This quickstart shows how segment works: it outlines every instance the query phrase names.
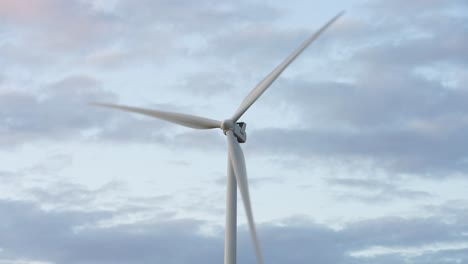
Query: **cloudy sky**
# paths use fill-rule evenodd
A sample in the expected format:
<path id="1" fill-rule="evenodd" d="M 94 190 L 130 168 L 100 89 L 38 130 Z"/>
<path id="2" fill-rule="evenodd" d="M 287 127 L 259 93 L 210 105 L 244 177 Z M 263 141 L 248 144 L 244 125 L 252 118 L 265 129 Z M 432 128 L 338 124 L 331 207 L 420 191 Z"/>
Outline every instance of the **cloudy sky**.
<path id="1" fill-rule="evenodd" d="M 329 263 L 344 264 L 367 263 L 468 263 L 468 54 L 468 2 L 464 0 L 370 0 L 287 1 L 85 0 L 0 0 L 0 264 L 189 263 L 221 263 L 223 258 L 224 206 L 226 162 L 226 142 L 220 130 L 197 131 L 141 116 L 89 106 L 92 101 L 116 103 L 195 114 L 221 120 L 232 115 L 247 93 L 296 47 L 335 14 L 344 9 L 348 12 L 300 56 L 241 119 L 247 123 L 248 142 L 243 145 L 247 161 L 252 202 L 265 263 Z M 239 208 L 238 262 L 256 263 L 242 208 Z"/>

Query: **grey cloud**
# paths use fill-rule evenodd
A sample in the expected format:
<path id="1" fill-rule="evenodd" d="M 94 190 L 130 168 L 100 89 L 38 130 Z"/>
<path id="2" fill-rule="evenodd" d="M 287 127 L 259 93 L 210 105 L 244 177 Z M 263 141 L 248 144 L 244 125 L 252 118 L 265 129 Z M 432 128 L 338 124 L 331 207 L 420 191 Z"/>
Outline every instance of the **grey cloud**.
<path id="1" fill-rule="evenodd" d="M 239 21 L 271 21 L 271 19 L 280 14 L 280 11 L 269 5 L 244 1 L 239 1 L 235 3 L 224 2 L 222 3 L 216 1 L 208 0 L 199 1 L 196 3 L 184 0 L 172 1 L 150 1 L 146 0 L 135 3 L 132 1 L 121 1 L 117 4 L 116 13 L 123 13 L 131 20 L 139 21 L 140 25 L 148 21 L 153 21 L 159 24 L 163 24 L 172 28 L 180 31 L 201 33 L 220 28 L 220 25 L 227 25 Z M 258 12 L 259 8 L 263 12 Z"/>
<path id="2" fill-rule="evenodd" d="M 162 219 L 158 223 L 121 226 L 117 228 L 86 228 L 75 232 L 76 227 L 112 216 L 109 212 L 102 211 L 89 213 L 68 211 L 64 212 L 48 212 L 40 210 L 32 204 L 17 202 L 7 202 L 3 201 L 0 205 L 0 209 L 2 213 L 2 236 L 0 240 L 3 249 L 2 256 L 7 256 L 11 258 L 24 258 L 61 263 L 131 263 L 137 260 L 142 263 L 165 262 L 184 263 L 190 259 L 194 263 L 198 263 L 202 260 L 213 262 L 222 260 L 222 242 L 217 239 L 196 235 L 199 225 L 196 221 L 182 220 L 168 222 Z"/>
<path id="3" fill-rule="evenodd" d="M 134 48 L 133 53 L 142 54 L 139 59 L 152 58 L 161 61 L 174 51 L 188 59 L 195 58 L 198 64 L 203 65 L 206 60 L 213 58 L 216 69 L 225 69 L 229 64 L 230 58 L 234 58 L 235 54 L 229 54 L 229 58 L 223 55 L 232 46 L 231 39 L 225 39 L 219 36 L 230 36 L 241 25 L 256 25 L 260 23 L 271 22 L 281 15 L 281 11 L 267 4 L 242 1 L 234 3 L 208 0 L 195 2 L 183 1 L 142 1 L 135 3 L 131 1 L 121 1 L 117 6 L 116 11 L 121 17 L 125 18 L 127 23 L 134 25 L 131 32 L 125 33 L 130 36 L 124 40 L 125 44 Z M 215 83 L 224 84 L 223 80 Z M 188 77 L 188 82 L 194 77 Z M 134 39 L 134 42 L 128 40 Z M 221 39 L 222 43 L 217 41 Z"/>
<path id="4" fill-rule="evenodd" d="M 364 248 L 366 243 L 375 245 L 391 247 L 399 247 L 425 245 L 429 243 L 440 242 L 464 242 L 465 238 L 461 234 L 466 228 L 466 224 L 461 223 L 456 226 L 452 226 L 444 221 L 443 217 L 439 216 L 439 218 L 427 218 L 407 219 L 396 217 L 391 217 L 378 219 L 364 220 L 347 226 L 346 231 L 346 235 L 358 238 L 361 232 L 365 232 L 367 236 L 360 240 L 361 245 L 355 248 L 361 247 Z"/>
<path id="5" fill-rule="evenodd" d="M 227 144 L 223 136 L 218 129 L 214 130 L 206 131 L 208 130 L 199 131 L 195 131 L 197 130 L 182 133 L 177 135 L 171 139 L 171 142 L 177 142 L 177 144 L 174 144 L 175 147 L 192 148 L 203 150 L 207 153 L 215 151 L 225 150 L 227 148 Z"/>
<path id="6" fill-rule="evenodd" d="M 465 248 L 463 249 L 455 249 L 443 250 L 436 252 L 432 252 L 420 257 L 414 257 L 410 258 L 413 263 L 417 264 L 430 263 L 428 262 L 435 263 L 448 263 L 453 262 L 464 263 L 468 261 L 468 257 L 466 253 L 467 250 Z"/>
<path id="7" fill-rule="evenodd" d="M 211 72 L 200 72 L 187 77 L 181 85 L 177 85 L 177 89 L 185 91 L 190 92 L 195 95 L 200 96 L 205 96 L 209 97 L 216 96 L 222 94 L 226 94 L 226 92 L 234 88 L 233 82 L 234 84 L 235 82 L 230 74 L 231 73 Z"/>
<path id="8" fill-rule="evenodd" d="M 47 157 L 37 164 L 20 170 L 20 173 L 24 175 L 39 173 L 40 174 L 48 174 L 55 175 L 61 170 L 69 166 L 73 163 L 73 157 L 68 154 L 60 153 L 58 154 L 54 154 Z"/>
<path id="9" fill-rule="evenodd" d="M 167 131 L 165 123 L 156 121 L 149 119 L 143 120 L 129 116 L 131 114 L 125 113 L 117 113 L 122 115 L 96 127 L 101 129 L 95 136 L 91 136 L 90 139 L 96 141 L 96 140 L 124 142 L 137 142 L 167 144 L 173 142 L 165 134 Z"/>
<path id="10" fill-rule="evenodd" d="M 4 170 L 0 170 L 0 178 L 1 178 L 6 181 L 9 181 L 15 177 L 19 176 L 17 172 L 8 171 Z"/>
<path id="11" fill-rule="evenodd" d="M 256 178 L 250 178 L 249 181 L 249 186 L 255 188 L 261 185 L 271 183 L 282 183 L 283 181 L 282 179 L 275 177 L 258 177 Z M 216 177 L 215 183 L 220 186 L 226 186 L 226 180 L 227 182 L 226 176 Z"/>
<path id="12" fill-rule="evenodd" d="M 437 13 L 450 13 L 446 11 L 460 10 L 462 11 L 468 7 L 466 1 L 460 0 L 454 0 L 449 2 L 442 0 L 414 1 L 395 0 L 397 1 L 381 1 L 367 2 L 366 5 L 367 8 L 375 12 L 385 12 L 389 14 L 396 15 L 399 17 L 409 18 L 412 16 L 424 15 Z"/>
<path id="13" fill-rule="evenodd" d="M 450 221 L 457 222 L 461 224 L 468 221 L 468 200 L 452 200 L 447 201 L 442 204 L 429 204 L 424 207 L 425 211 L 429 212 L 435 215 L 442 215 L 446 217 Z M 468 233 L 467 230 L 465 230 L 465 237 Z"/>
<path id="14" fill-rule="evenodd" d="M 91 66 L 96 66 L 102 69 L 116 69 L 127 66 L 136 59 L 132 56 L 130 51 L 126 50 L 115 49 L 109 48 L 104 48 L 92 52 L 86 56 L 85 55 L 84 63 Z"/>
<path id="15" fill-rule="evenodd" d="M 98 195 L 99 191 L 104 192 L 101 190 L 89 190 L 80 185 L 72 183 L 66 182 L 56 182 L 52 179 L 48 179 L 49 183 L 48 183 L 46 188 L 42 187 L 33 187 L 28 189 L 27 192 L 29 196 L 33 197 L 33 200 L 39 201 L 43 204 L 57 208 L 68 208 L 68 209 L 85 206 L 87 204 L 92 204 L 93 201 L 95 201 Z M 44 179 L 43 182 L 47 182 Z"/>
<path id="16" fill-rule="evenodd" d="M 332 179 L 328 179 L 327 183 L 333 186 L 345 188 L 345 193 L 338 195 L 338 198 L 345 200 L 352 198 L 371 203 L 380 203 L 398 199 L 404 199 L 411 200 L 431 198 L 433 196 L 429 193 L 424 191 L 419 191 L 401 187 L 397 184 L 375 179 L 340 178 L 336 178 Z"/>
<path id="17" fill-rule="evenodd" d="M 0 119 L 2 123 L 0 127 L 0 145 L 7 147 L 15 146 L 27 142 L 38 140 L 95 140 L 99 139 L 116 141 L 169 143 L 169 139 L 164 135 L 166 122 L 155 122 L 153 119 L 135 116 L 129 113 L 124 113 L 96 107 L 89 105 L 90 102 L 115 102 L 118 95 L 100 88 L 100 82 L 90 76 L 82 75 L 74 75 L 51 83 L 31 93 L 11 91 L 6 91 L 0 95 Z"/>
<path id="18" fill-rule="evenodd" d="M 58 172 L 67 166 L 69 166 L 72 160 L 71 156 L 63 154 L 53 155 L 43 159 L 39 162 L 35 164 L 14 170 L 11 169 L 7 170 L 0 170 L 0 178 L 2 178 L 2 186 L 7 190 L 22 190 L 25 188 L 30 188 L 30 184 L 43 186 L 56 179 Z M 26 190 L 29 194 L 34 196 L 30 190 Z M 46 175 L 50 176 L 46 178 L 40 177 Z M 41 190 L 45 193 L 47 191 Z"/>
<path id="19" fill-rule="evenodd" d="M 66 138 L 71 135 L 79 133 L 80 129 L 95 126 L 107 118 L 105 114 L 91 116 L 89 109 L 88 102 L 99 100 L 115 100 L 115 95 L 100 89 L 97 86 L 97 81 L 92 78 L 85 76 L 75 76 L 57 82 L 44 89 L 37 95 L 30 93 L 9 91 L 4 93 L 0 96 L 0 120 L 2 120 L 2 126 L 0 130 L 2 140 L 1 145 L 13 145 L 21 143 L 29 139 L 45 138 L 55 139 Z"/>
<path id="20" fill-rule="evenodd" d="M 403 31 L 396 35 L 393 40 L 383 41 L 376 44 L 358 50 L 353 56 L 355 60 L 364 60 L 375 65 L 379 65 L 383 62 L 394 67 L 403 67 L 411 70 L 412 67 L 427 65 L 431 66 L 437 63 L 453 63 L 468 66 L 468 58 L 466 55 L 466 47 L 468 43 L 468 27 L 466 26 L 468 18 L 438 14 L 435 18 L 429 17 L 422 18 L 413 24 L 412 20 L 401 24 L 398 29 Z M 413 28 L 410 33 L 404 33 L 404 29 L 409 26 Z"/>
<path id="21" fill-rule="evenodd" d="M 255 23 L 262 21 L 270 21 L 280 14 L 278 10 L 266 4 L 247 2 L 242 1 L 234 3 L 206 0 L 195 3 L 188 1 L 183 0 L 179 1 L 140 1 L 136 3 L 132 1 L 119 1 L 114 11 L 118 17 L 124 20 L 126 25 L 132 25 L 123 34 L 128 37 L 121 38 L 124 47 L 132 47 L 131 54 L 138 57 L 140 61 L 150 58 L 160 62 L 175 52 L 188 58 L 196 57 L 197 63 L 201 64 L 207 56 L 213 53 L 210 43 L 217 35 L 232 31 L 238 24 Z M 262 10 L 262 12 L 255 11 Z"/>
<path id="22" fill-rule="evenodd" d="M 254 25 L 245 25 L 241 27 L 217 36 L 210 44 L 214 46 L 205 52 L 216 50 L 215 56 L 221 55 L 229 60 L 227 61 L 241 64 L 238 70 L 246 69 L 248 70 L 257 69 L 259 65 L 268 66 L 268 71 L 271 71 L 272 65 L 278 64 L 283 59 L 306 37 L 312 32 L 300 32 L 299 30 L 283 31 L 277 29 L 268 24 L 263 24 L 259 23 Z"/>
<path id="23" fill-rule="evenodd" d="M 60 263 L 133 263 L 137 261 L 141 263 L 218 263 L 222 261 L 223 247 L 222 230 L 218 229 L 213 236 L 202 235 L 199 228 L 206 223 L 186 219 L 160 218 L 153 221 L 128 224 L 105 228 L 92 226 L 98 221 L 112 217 L 113 212 L 94 210 L 85 212 L 79 211 L 43 211 L 35 204 L 24 202 L 2 200 L 0 204 L 0 211 L 3 216 L 0 220 L 2 258 L 39 260 Z M 305 221 L 286 221 L 283 225 L 267 224 L 259 224 L 259 234 L 265 259 L 269 263 L 284 263 L 293 261 L 297 263 L 308 263 L 312 260 L 322 263 L 365 263 L 370 259 L 350 257 L 350 253 L 376 246 L 391 247 L 416 247 L 434 243 L 445 243 L 465 241 L 461 234 L 467 227 L 465 222 L 448 224 L 437 218 L 381 218 L 351 223 L 336 231 L 325 226 Z M 387 263 L 391 260 L 398 260 L 393 263 L 405 263 L 410 260 L 418 263 L 438 254 L 437 260 L 442 261 L 443 256 L 450 256 L 456 260 L 467 259 L 466 251 L 443 250 L 432 253 L 425 253 L 415 257 L 406 257 L 396 253 L 370 258 Z M 248 232 L 241 226 L 239 236 L 239 261 L 246 263 L 255 263 Z"/>
<path id="24" fill-rule="evenodd" d="M 331 81 L 327 82 L 311 82 L 298 80 L 293 82 L 288 80 L 282 80 L 280 84 L 290 88 L 281 89 L 289 91 L 284 97 L 290 102 L 294 102 L 293 106 L 297 106 L 306 120 L 315 125 L 323 125 L 311 122 L 318 121 L 328 124 L 326 122 L 340 123 L 346 126 L 361 128 L 391 128 L 395 127 L 405 129 L 407 125 L 413 121 L 435 121 L 436 123 L 458 121 L 463 125 L 465 110 L 465 102 L 468 97 L 468 92 L 463 89 L 447 89 L 440 83 L 430 81 L 419 75 L 406 72 L 404 70 L 391 68 L 391 72 L 377 68 L 368 68 L 362 80 L 351 83 Z"/>
<path id="25" fill-rule="evenodd" d="M 372 263 L 388 264 L 399 263 L 408 263 L 421 264 L 432 263 L 436 264 L 453 263 L 463 263 L 467 261 L 466 249 L 450 249 L 448 250 L 439 250 L 435 252 L 427 252 L 421 255 L 415 254 L 416 256 L 409 254 L 384 254 L 376 256 L 368 257 L 364 257 L 355 262 L 363 264 Z"/>
<path id="26" fill-rule="evenodd" d="M 464 130 L 447 135 L 447 138 L 427 138 L 420 134 L 409 131 L 369 132 L 365 131 L 356 133 L 330 131 L 265 129 L 261 131 L 253 131 L 262 137 L 257 136 L 256 150 L 269 153 L 278 151 L 307 159 L 314 158 L 314 156 L 341 158 L 370 159 L 379 167 L 395 172 L 421 173 L 420 175 L 447 177 L 456 172 L 463 173 L 467 165 L 465 161 L 466 153 L 464 146 Z"/>

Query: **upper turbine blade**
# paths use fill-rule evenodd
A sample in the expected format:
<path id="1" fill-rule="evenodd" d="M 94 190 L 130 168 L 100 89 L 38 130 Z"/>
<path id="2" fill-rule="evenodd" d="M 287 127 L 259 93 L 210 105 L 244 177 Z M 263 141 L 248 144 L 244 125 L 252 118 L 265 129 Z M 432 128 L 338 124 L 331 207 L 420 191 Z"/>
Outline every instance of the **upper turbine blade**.
<path id="1" fill-rule="evenodd" d="M 242 198 L 247 218 L 252 239 L 255 247 L 255 251 L 258 263 L 262 264 L 263 262 L 257 237 L 256 231 L 250 200 L 247 177 L 244 155 L 240 146 L 232 131 L 228 130 L 226 134 L 228 141 L 228 148 L 229 154 L 236 179 Z"/>
<path id="2" fill-rule="evenodd" d="M 235 122 L 247 111 L 250 107 L 266 90 L 276 79 L 283 71 L 301 52 L 307 48 L 312 41 L 313 41 L 324 31 L 340 17 L 345 13 L 343 11 L 339 13 L 323 26 L 317 32 L 307 39 L 291 54 L 256 86 L 247 96 L 242 102 L 237 110 L 231 119 Z"/>
<path id="3" fill-rule="evenodd" d="M 197 129 L 205 129 L 220 128 L 221 122 L 216 120 L 185 114 L 155 110 L 146 109 L 134 107 L 113 104 L 101 103 L 92 103 L 92 105 L 103 107 L 112 108 L 130 112 L 137 113 L 153 117 L 164 120 L 184 126 Z"/>

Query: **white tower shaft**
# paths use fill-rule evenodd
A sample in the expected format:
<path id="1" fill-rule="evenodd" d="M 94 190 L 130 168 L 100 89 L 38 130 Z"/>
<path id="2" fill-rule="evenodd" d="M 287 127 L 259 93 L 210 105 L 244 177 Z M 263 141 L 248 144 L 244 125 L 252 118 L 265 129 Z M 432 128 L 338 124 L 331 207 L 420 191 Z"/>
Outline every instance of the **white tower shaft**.
<path id="1" fill-rule="evenodd" d="M 227 178 L 226 201 L 226 211 L 225 234 L 225 245 L 224 264 L 236 264 L 236 246 L 237 222 L 237 185 L 230 157 L 228 155 L 227 174 Z"/>

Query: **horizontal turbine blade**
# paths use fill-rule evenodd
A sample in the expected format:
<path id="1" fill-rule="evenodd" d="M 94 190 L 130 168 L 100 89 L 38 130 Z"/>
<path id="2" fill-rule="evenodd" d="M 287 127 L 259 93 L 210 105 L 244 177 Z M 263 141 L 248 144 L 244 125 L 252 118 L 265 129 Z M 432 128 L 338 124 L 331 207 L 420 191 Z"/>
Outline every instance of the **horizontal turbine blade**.
<path id="1" fill-rule="evenodd" d="M 249 226 L 250 233 L 254 244 L 257 261 L 260 264 L 264 263 L 263 262 L 257 237 L 254 219 L 253 216 L 250 199 L 248 185 L 246 169 L 244 156 L 241 148 L 239 144 L 232 131 L 228 130 L 226 134 L 228 141 L 228 146 L 229 154 L 236 179 L 242 198 L 248 222 Z"/>
<path id="2" fill-rule="evenodd" d="M 220 128 L 221 122 L 216 120 L 185 114 L 155 110 L 146 109 L 115 104 L 99 103 L 90 103 L 96 106 L 110 108 L 136 113 L 153 117 L 184 126 L 197 129 L 207 129 Z"/>
<path id="3" fill-rule="evenodd" d="M 255 87 L 242 102 L 237 110 L 231 119 L 235 122 L 241 117 L 278 77 L 290 63 L 296 59 L 310 44 L 312 42 L 323 32 L 331 25 L 340 17 L 344 14 L 344 10 L 334 17 L 317 31 L 317 32 L 307 39 L 291 54 Z"/>

